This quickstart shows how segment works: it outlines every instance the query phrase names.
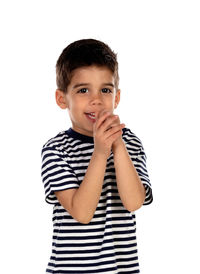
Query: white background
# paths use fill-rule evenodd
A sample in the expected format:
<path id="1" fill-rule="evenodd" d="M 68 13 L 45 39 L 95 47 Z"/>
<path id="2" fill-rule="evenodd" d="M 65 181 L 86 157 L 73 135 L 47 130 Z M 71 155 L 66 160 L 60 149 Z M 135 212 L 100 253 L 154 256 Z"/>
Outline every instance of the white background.
<path id="1" fill-rule="evenodd" d="M 147 165 L 153 188 L 154 203 L 137 211 L 137 230 L 139 255 L 142 274 L 167 274 L 171 273 L 192 274 L 200 273 L 199 259 L 200 231 L 199 197 L 200 189 L 199 171 L 200 135 L 199 127 L 200 57 L 200 15 L 199 1 L 171 1 L 117 1 L 110 0 L 92 1 L 60 1 L 40 1 L 2 1 L 0 8 L 1 48 L 0 53 L 1 97 L 0 105 L 1 115 L 1 231 L 1 273 L 40 274 L 44 273 L 51 252 L 52 218 L 52 206 L 44 202 L 44 191 L 40 175 L 41 160 L 40 155 L 42 145 L 60 131 L 69 128 L 70 124 L 67 111 L 59 109 L 55 102 L 54 94 L 56 86 L 55 77 L 55 64 L 60 53 L 70 43 L 81 38 L 95 38 L 106 42 L 118 54 L 121 95 L 121 101 L 117 111 L 121 120 L 142 140 L 147 156 Z"/>

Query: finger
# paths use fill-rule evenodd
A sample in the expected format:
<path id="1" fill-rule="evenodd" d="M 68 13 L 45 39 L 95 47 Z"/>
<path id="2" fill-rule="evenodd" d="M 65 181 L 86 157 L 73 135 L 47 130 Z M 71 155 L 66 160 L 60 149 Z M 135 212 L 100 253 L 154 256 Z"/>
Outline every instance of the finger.
<path id="1" fill-rule="evenodd" d="M 114 127 L 111 128 L 104 133 L 104 138 L 107 139 L 109 138 L 114 134 L 119 131 L 122 132 L 122 130 L 125 126 L 125 124 L 122 124 L 118 125 Z"/>
<path id="2" fill-rule="evenodd" d="M 115 123 L 120 124 L 121 123 L 120 120 L 119 116 L 117 114 L 118 118 L 119 119 L 115 120 Z"/>
<path id="3" fill-rule="evenodd" d="M 113 123 L 109 126 L 108 127 L 105 131 L 107 131 L 114 127 L 118 126 L 119 124 L 120 123 L 116 124 L 117 123 L 113 124 Z"/>
<path id="4" fill-rule="evenodd" d="M 99 118 L 104 115 L 104 114 L 108 112 L 108 113 L 112 114 L 112 112 L 108 110 L 104 109 L 103 110 L 99 112 L 98 117 Z"/>
<path id="5" fill-rule="evenodd" d="M 118 125 L 120 124 L 115 121 L 119 118 L 118 117 L 117 115 L 113 115 L 108 117 L 107 116 L 107 120 L 106 118 L 105 120 L 101 125 L 101 129 L 103 132 L 107 130 L 112 127 L 114 127 L 114 124 Z"/>
<path id="6" fill-rule="evenodd" d="M 95 125 L 95 129 L 98 129 L 101 125 L 106 119 L 107 117 L 111 115 L 111 112 L 105 111 L 107 112 L 103 111 L 105 112 L 100 114 L 98 119 L 96 120 Z"/>
<path id="7" fill-rule="evenodd" d="M 117 118 L 111 123 L 110 128 L 109 126 L 107 130 L 120 124 L 120 120 L 119 117 Z"/>

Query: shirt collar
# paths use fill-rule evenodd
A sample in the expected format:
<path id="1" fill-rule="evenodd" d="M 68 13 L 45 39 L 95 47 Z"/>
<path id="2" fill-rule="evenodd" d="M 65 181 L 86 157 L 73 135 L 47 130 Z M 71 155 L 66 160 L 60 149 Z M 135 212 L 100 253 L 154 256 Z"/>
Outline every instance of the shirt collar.
<path id="1" fill-rule="evenodd" d="M 76 131 L 71 128 L 69 128 L 66 132 L 68 136 L 72 137 L 72 138 L 80 140 L 84 142 L 85 143 L 94 143 L 94 138 L 90 136 L 84 135 Z"/>

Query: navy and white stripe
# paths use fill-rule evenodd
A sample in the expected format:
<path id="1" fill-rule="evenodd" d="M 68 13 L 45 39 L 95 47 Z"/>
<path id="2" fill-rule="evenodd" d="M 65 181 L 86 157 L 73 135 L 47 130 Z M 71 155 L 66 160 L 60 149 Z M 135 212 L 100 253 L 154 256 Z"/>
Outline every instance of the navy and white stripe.
<path id="1" fill-rule="evenodd" d="M 134 212 L 131 213 L 124 208 L 117 189 L 113 157 L 112 151 L 107 161 L 107 164 L 101 196 L 93 218 L 89 224 L 82 224 L 72 218 L 68 212 L 61 205 L 53 192 L 73 188 L 79 188 L 87 169 L 92 154 L 94 149 L 94 142 L 93 137 L 86 136 L 79 133 L 70 128 L 70 129 L 61 132 L 56 136 L 48 141 L 42 148 L 42 173 L 41 173 L 45 191 L 45 198 L 48 203 L 54 204 L 53 213 L 53 232 L 52 253 L 47 268 L 46 273 L 85 274 L 89 273 L 92 274 L 98 273 L 117 274 L 139 273 L 139 267 L 137 251 L 136 232 L 136 221 Z M 124 128 L 122 136 L 130 156 L 146 190 L 146 198 L 144 204 L 149 204 L 153 201 L 151 186 L 146 167 L 146 156 L 140 139 L 128 128 Z"/>

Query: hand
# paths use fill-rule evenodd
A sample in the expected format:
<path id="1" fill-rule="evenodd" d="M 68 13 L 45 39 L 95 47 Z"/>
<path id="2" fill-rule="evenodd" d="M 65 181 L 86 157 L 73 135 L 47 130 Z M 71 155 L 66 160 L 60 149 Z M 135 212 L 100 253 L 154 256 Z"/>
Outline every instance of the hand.
<path id="1" fill-rule="evenodd" d="M 116 148 L 117 147 L 122 144 L 125 144 L 123 142 L 122 135 L 121 135 L 113 142 L 112 146 L 112 150 L 113 152 Z M 111 126 L 114 126 L 120 124 L 120 120 L 118 116 L 118 119 L 116 119 L 114 124 Z M 125 128 L 125 124 L 123 124 L 124 126 Z"/>
<path id="2" fill-rule="evenodd" d="M 122 132 L 122 128 L 126 125 L 120 123 L 118 116 L 113 114 L 110 112 L 103 110 L 99 115 L 96 121 L 93 126 L 94 146 L 94 151 L 101 154 L 106 157 L 106 160 L 110 154 L 112 145 L 120 136 L 121 139 Z"/>

